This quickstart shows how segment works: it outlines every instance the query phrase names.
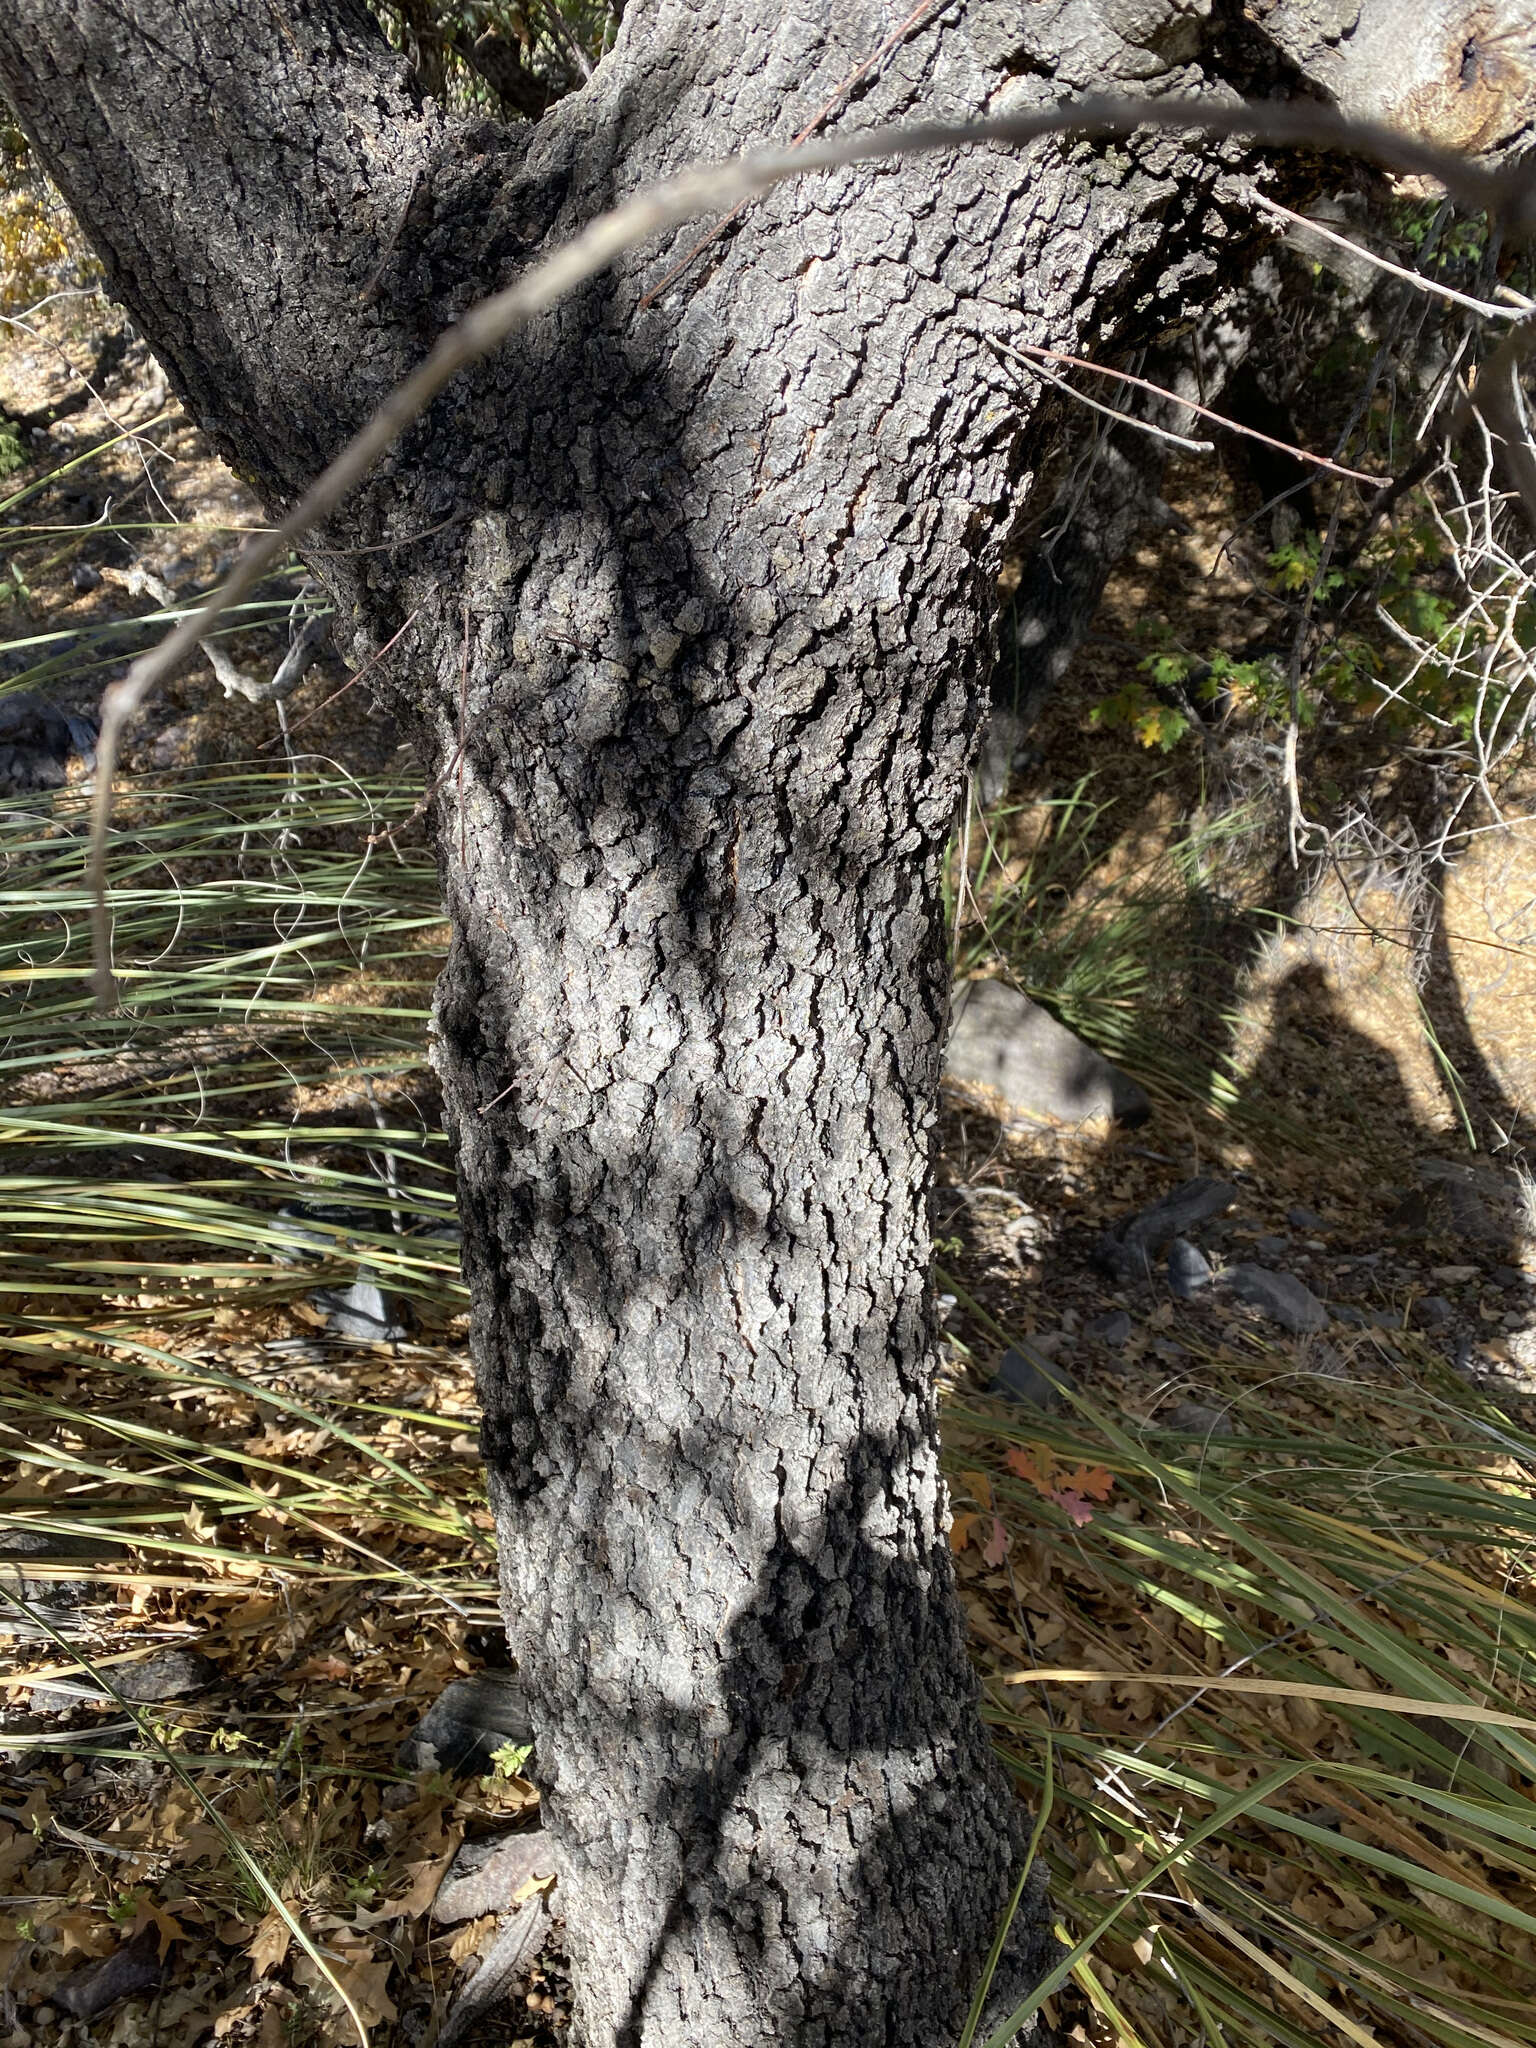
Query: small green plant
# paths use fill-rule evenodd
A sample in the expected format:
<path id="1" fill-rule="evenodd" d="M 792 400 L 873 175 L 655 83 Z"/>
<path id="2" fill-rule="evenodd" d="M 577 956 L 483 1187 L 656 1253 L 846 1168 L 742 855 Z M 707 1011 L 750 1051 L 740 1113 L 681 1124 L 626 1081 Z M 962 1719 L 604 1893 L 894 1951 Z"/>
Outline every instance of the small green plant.
<path id="1" fill-rule="evenodd" d="M 245 1730 L 232 1727 L 219 1727 L 211 1730 L 206 1739 L 208 1749 L 215 1754 L 238 1754 L 253 1748 L 252 1739 Z"/>
<path id="2" fill-rule="evenodd" d="M 1088 717 L 1095 729 L 1128 731 L 1144 747 L 1168 753 L 1195 730 L 1197 709 L 1226 700 L 1233 710 L 1265 721 L 1285 716 L 1287 700 L 1286 686 L 1276 664 L 1269 659 L 1240 660 L 1219 649 L 1204 657 L 1175 648 L 1146 655 L 1138 665 L 1147 682 L 1134 677 L 1094 707 Z M 1316 705 L 1305 706 L 1303 722 L 1310 722 Z"/>
<path id="3" fill-rule="evenodd" d="M 494 1779 L 505 1781 L 521 1776 L 532 1754 L 532 1745 L 508 1741 L 491 1753 L 492 1775 Z"/>
<path id="4" fill-rule="evenodd" d="M 344 1900 L 347 1907 L 368 1909 L 372 1907 L 381 1890 L 381 1879 L 375 1866 L 370 1863 L 365 1871 L 348 1876 L 345 1881 Z"/>

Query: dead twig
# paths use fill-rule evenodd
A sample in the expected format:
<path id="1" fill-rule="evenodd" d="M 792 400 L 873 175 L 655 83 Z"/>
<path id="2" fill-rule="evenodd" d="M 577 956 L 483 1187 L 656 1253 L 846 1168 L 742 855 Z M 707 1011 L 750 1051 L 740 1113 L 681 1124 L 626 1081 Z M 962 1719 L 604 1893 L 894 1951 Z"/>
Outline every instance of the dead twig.
<path id="1" fill-rule="evenodd" d="M 1248 438 L 1343 479 L 1382 488 L 1388 487 L 1393 479 L 1354 470 L 1302 448 L 1277 439 L 1232 420 L 1207 407 L 1128 372 L 1034 344 L 1015 342 L 1012 346 L 1026 355 L 1089 371 L 1135 387 L 1204 418 L 1244 438 Z M 1191 446 L 1210 447 L 1208 443 L 1186 443 Z"/>

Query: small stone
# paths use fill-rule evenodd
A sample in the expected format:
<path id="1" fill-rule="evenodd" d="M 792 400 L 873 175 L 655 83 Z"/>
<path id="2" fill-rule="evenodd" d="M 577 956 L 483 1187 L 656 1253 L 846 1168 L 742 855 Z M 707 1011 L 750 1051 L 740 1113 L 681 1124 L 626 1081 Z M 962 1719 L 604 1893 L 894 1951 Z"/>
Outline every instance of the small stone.
<path id="1" fill-rule="evenodd" d="M 392 1343 L 402 1341 L 407 1333 L 401 1317 L 401 1305 L 385 1293 L 374 1280 L 361 1273 L 358 1280 L 345 1288 L 316 1290 L 310 1297 L 312 1305 L 326 1314 L 328 1332 L 344 1341 L 358 1343 Z"/>
<path id="2" fill-rule="evenodd" d="M 1224 1284 L 1242 1300 L 1257 1308 L 1288 1331 L 1298 1334 L 1320 1330 L 1328 1326 L 1328 1312 L 1322 1302 L 1295 1275 L 1274 1272 L 1255 1264 L 1241 1263 L 1228 1269 L 1223 1276 Z"/>
<path id="3" fill-rule="evenodd" d="M 488 1670 L 450 1683 L 439 1696 L 398 1751 L 400 1766 L 408 1771 L 441 1770 L 451 1775 L 483 1774 L 491 1768 L 492 1753 L 508 1744 L 530 1744 L 533 1738 L 525 1694 L 512 1672 Z"/>
<path id="4" fill-rule="evenodd" d="M 1452 1304 L 1442 1296 L 1430 1295 L 1421 1298 L 1414 1304 L 1413 1319 L 1417 1325 L 1423 1328 L 1436 1328 L 1451 1320 L 1455 1312 Z"/>
<path id="5" fill-rule="evenodd" d="M 91 564 L 82 560 L 75 563 L 71 572 L 71 583 L 75 593 L 84 594 L 93 591 L 99 587 L 103 580 L 100 571 Z"/>
<path id="6" fill-rule="evenodd" d="M 995 1090 L 1020 1116 L 1074 1124 L 1101 1118 L 1136 1124 L 1150 1116 L 1150 1100 L 1137 1084 L 1026 996 L 995 980 L 970 980 L 954 990 L 952 1026 L 945 1054 L 945 1075 L 951 1080 Z"/>
<path id="7" fill-rule="evenodd" d="M 1072 1390 L 1074 1383 L 1069 1373 L 1032 1347 L 1027 1351 L 1011 1345 L 1000 1359 L 996 1377 L 988 1390 L 1010 1399 L 1021 1400 L 1043 1410 L 1061 1406 L 1063 1389 Z"/>
<path id="8" fill-rule="evenodd" d="M 1448 1265 L 1431 1268 L 1431 1279 L 1444 1284 L 1457 1285 L 1467 1284 L 1476 1280 L 1480 1277 L 1481 1268 L 1473 1265 Z"/>
<path id="9" fill-rule="evenodd" d="M 1174 1294 L 1182 1299 L 1189 1299 L 1210 1284 L 1214 1276 L 1212 1267 L 1197 1247 L 1180 1236 L 1170 1246 L 1167 1258 L 1167 1269 L 1169 1284 Z"/>
<path id="10" fill-rule="evenodd" d="M 1519 1268 L 1502 1264 L 1495 1267 L 1492 1275 L 1493 1285 L 1507 1291 L 1520 1291 L 1533 1287 L 1532 1277 Z"/>
<path id="11" fill-rule="evenodd" d="M 444 1925 L 510 1911 L 514 1895 L 532 1878 L 559 1874 L 562 1867 L 558 1850 L 542 1827 L 495 1835 L 483 1841 L 461 1845 L 441 1883 L 432 1908 L 433 1917 Z"/>
<path id="12" fill-rule="evenodd" d="M 221 1675 L 218 1665 L 202 1651 L 184 1648 L 169 1648 L 142 1660 L 119 1667 L 110 1674 L 115 1688 L 123 1698 L 135 1704 L 159 1704 L 205 1691 L 217 1683 Z"/>
<path id="13" fill-rule="evenodd" d="M 1196 1401 L 1180 1402 L 1156 1418 L 1156 1427 L 1178 1433 L 1205 1436 L 1232 1436 L 1233 1428 L 1229 1411 Z"/>
<path id="14" fill-rule="evenodd" d="M 1254 1249 L 1260 1260 L 1272 1261 L 1283 1257 L 1288 1249 L 1289 1241 L 1288 1237 L 1273 1235 L 1264 1235 L 1257 1238 Z"/>
<path id="15" fill-rule="evenodd" d="M 1331 1311 L 1334 1320 L 1355 1327 L 1364 1327 L 1367 1322 L 1366 1312 L 1353 1304 L 1335 1303 Z"/>
<path id="16" fill-rule="evenodd" d="M 1091 1319 L 1085 1327 L 1084 1335 L 1089 1339 L 1111 1348 L 1120 1348 L 1129 1340 L 1133 1329 L 1131 1316 L 1124 1309 L 1115 1309 Z"/>
<path id="17" fill-rule="evenodd" d="M 1185 1236 L 1197 1224 L 1219 1213 L 1238 1198 L 1236 1186 L 1205 1176 L 1196 1176 L 1137 1214 L 1120 1234 L 1120 1243 L 1129 1248 L 1156 1252 L 1177 1237 Z"/>
<path id="18" fill-rule="evenodd" d="M 1287 1221 L 1294 1230 L 1317 1232 L 1325 1228 L 1324 1219 L 1314 1210 L 1304 1205 L 1297 1204 L 1287 1210 Z"/>

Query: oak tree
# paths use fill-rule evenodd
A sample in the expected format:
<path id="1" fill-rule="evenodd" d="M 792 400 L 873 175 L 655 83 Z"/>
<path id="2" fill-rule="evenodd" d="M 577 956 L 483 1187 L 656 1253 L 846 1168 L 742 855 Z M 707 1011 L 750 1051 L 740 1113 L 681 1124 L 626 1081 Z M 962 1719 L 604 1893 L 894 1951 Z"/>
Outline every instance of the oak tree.
<path id="1" fill-rule="evenodd" d="M 988 338 L 1107 356 L 1199 315 L 1256 231 L 1238 149 L 1158 134 L 864 164 L 774 190 L 681 266 L 696 228 L 634 251 L 454 383 L 304 546 L 354 667 L 402 633 L 374 686 L 413 737 L 427 781 L 453 948 L 437 994 L 434 1049 L 454 1145 L 507 1633 L 532 1706 L 547 1821 L 562 1843 L 580 2039 L 594 2048 L 736 2048 L 745 2043 L 933 2048 L 953 2038 L 1022 1856 L 1021 1816 L 984 1737 L 950 1569 L 937 1443 L 927 1201 L 930 1137 L 948 1003 L 939 864 L 987 698 L 1000 561 L 1043 454 L 1036 404 Z M 822 109 L 833 127 L 977 115 L 1111 89 L 1207 97 L 1318 95 L 1466 148 L 1504 142 L 1530 111 L 1529 71 L 1496 6 L 1437 0 L 968 0 L 913 11 L 872 1 L 632 0 L 594 78 L 532 120 L 463 118 L 433 101 L 356 0 L 0 0 L 0 76 L 21 120 L 193 415 L 274 513 L 284 511 L 447 324 L 623 195 L 667 171 L 792 135 Z M 1049 1950 L 1037 1895 L 1018 1921 L 1016 1977 Z"/>

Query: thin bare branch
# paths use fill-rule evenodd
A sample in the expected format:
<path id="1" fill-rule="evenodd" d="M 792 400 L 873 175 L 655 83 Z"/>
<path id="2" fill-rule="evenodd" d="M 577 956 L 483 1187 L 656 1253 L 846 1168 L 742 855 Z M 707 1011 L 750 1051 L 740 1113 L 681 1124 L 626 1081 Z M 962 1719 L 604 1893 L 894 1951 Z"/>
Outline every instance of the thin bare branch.
<path id="1" fill-rule="evenodd" d="M 1214 451 L 1216 443 L 1178 434 L 1152 422 L 1101 403 L 1076 390 L 1067 380 L 1045 369 L 1042 363 L 1034 361 L 1018 347 L 987 335 L 988 345 L 1000 356 L 1015 361 L 1031 375 L 1086 408 L 1120 425 L 1129 426 L 1188 452 L 1209 453 Z M 1175 404 L 1182 402 L 1168 394 Z"/>
<path id="2" fill-rule="evenodd" d="M 1249 195 L 1253 203 L 1266 214 L 1291 225 L 1408 284 L 1415 289 L 1461 307 L 1488 319 L 1517 320 L 1530 310 L 1528 303 L 1506 305 L 1480 300 L 1433 280 L 1422 273 L 1399 265 L 1302 214 L 1297 213 L 1262 193 L 1255 191 Z"/>
<path id="3" fill-rule="evenodd" d="M 1089 371 L 1141 389 L 1174 405 L 1188 410 L 1242 437 L 1251 439 L 1344 479 L 1383 488 L 1389 485 L 1393 479 L 1354 470 L 1295 445 L 1276 439 L 1237 422 L 1205 406 L 1131 373 L 1039 345 L 1020 342 L 1012 345 L 1030 356 Z"/>

